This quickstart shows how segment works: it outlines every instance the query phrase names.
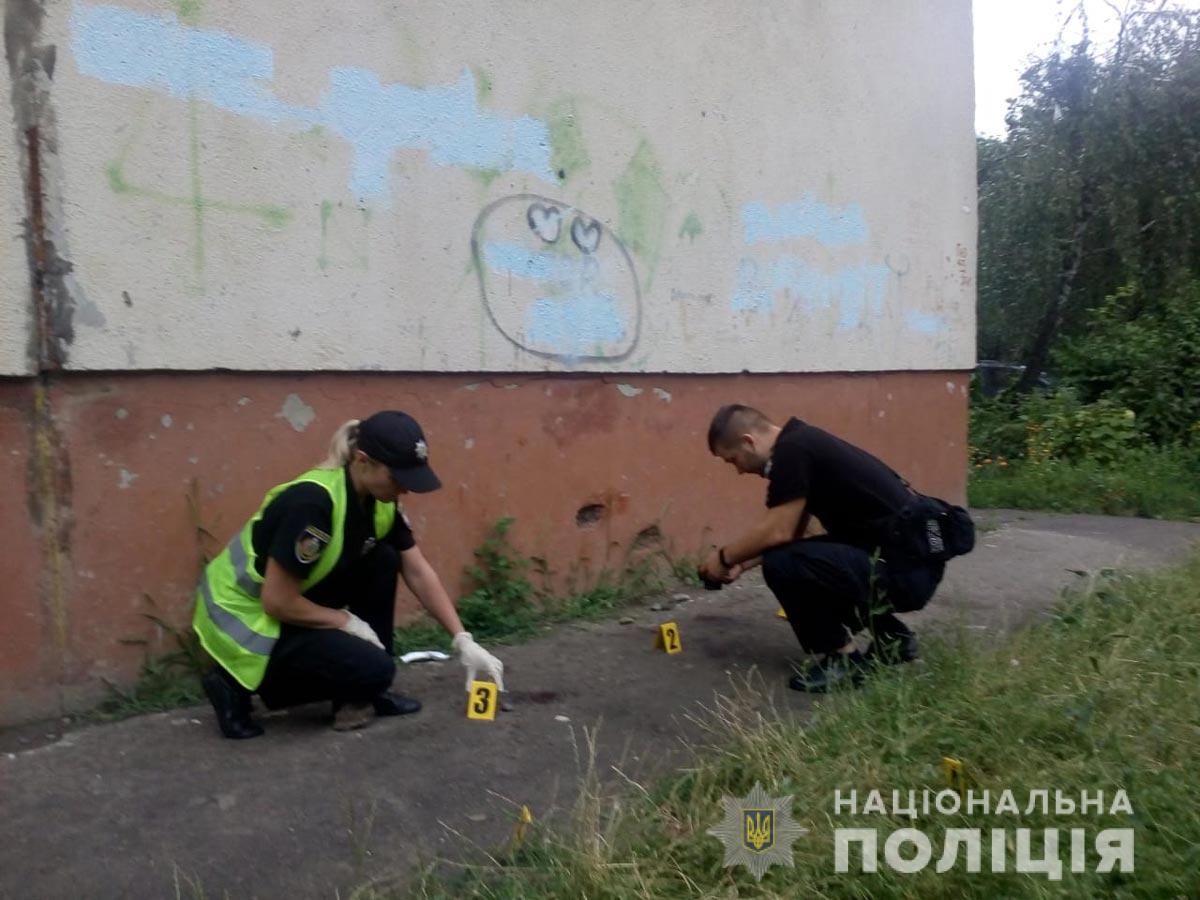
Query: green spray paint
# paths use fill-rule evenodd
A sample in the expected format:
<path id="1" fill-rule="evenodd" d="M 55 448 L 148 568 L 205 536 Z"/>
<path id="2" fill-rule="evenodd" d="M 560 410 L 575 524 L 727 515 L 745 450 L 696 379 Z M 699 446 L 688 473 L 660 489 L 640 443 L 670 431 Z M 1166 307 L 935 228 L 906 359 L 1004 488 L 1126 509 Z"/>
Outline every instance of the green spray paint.
<path id="1" fill-rule="evenodd" d="M 480 67 L 471 66 L 475 79 L 477 102 L 482 106 L 487 102 L 491 95 L 493 88 L 493 81 L 490 75 Z"/>
<path id="2" fill-rule="evenodd" d="M 663 184 L 663 177 L 653 151 L 648 142 L 642 139 L 634 154 L 614 188 L 618 209 L 618 236 L 625 245 L 647 263 L 647 273 L 644 279 L 644 287 L 649 289 L 659 260 L 668 204 L 668 196 Z"/>
<path id="3" fill-rule="evenodd" d="M 204 204 L 200 174 L 199 159 L 199 145 L 196 103 L 194 97 L 189 97 L 188 103 L 189 117 L 189 164 L 191 187 L 192 191 L 190 201 L 193 210 L 194 228 L 195 232 L 193 245 L 195 274 L 198 280 L 198 289 L 202 294 L 204 290 Z"/>
<path id="4" fill-rule="evenodd" d="M 323 271 L 327 268 L 328 262 L 327 249 L 328 223 L 332 210 L 332 203 L 328 200 L 322 200 L 320 207 L 320 253 L 317 260 L 318 267 Z"/>
<path id="5" fill-rule="evenodd" d="M 120 150 L 116 158 L 105 166 L 106 180 L 111 191 L 116 195 L 140 198 L 162 205 L 190 209 L 192 214 L 193 241 L 192 252 L 196 282 L 192 287 L 200 292 L 204 291 L 205 233 L 206 216 L 210 211 L 251 216 L 261 219 L 264 224 L 274 229 L 281 229 L 287 226 L 293 214 L 285 207 L 273 204 L 246 204 L 225 202 L 204 197 L 201 173 L 198 116 L 198 105 L 194 99 L 188 99 L 188 155 L 189 191 L 186 195 L 176 195 L 134 184 L 126 175 L 126 162 L 135 144 L 139 141 L 144 128 L 148 104 L 144 105 L 132 129 L 130 138 Z"/>
<path id="6" fill-rule="evenodd" d="M 679 230 L 679 238 L 682 240 L 686 235 L 692 243 L 703 231 L 703 227 L 697 215 L 693 212 L 689 212 L 685 218 Z"/>
<path id="7" fill-rule="evenodd" d="M 559 181 L 563 181 L 589 166 L 591 161 L 584 140 L 575 98 L 564 95 L 551 104 L 546 117 L 551 145 L 551 169 L 559 175 Z"/>
<path id="8" fill-rule="evenodd" d="M 500 169 L 484 169 L 471 167 L 466 170 L 473 177 L 480 182 L 485 189 L 489 187 L 496 178 L 503 174 Z"/>
<path id="9" fill-rule="evenodd" d="M 178 18 L 180 22 L 191 25 L 198 24 L 202 7 L 199 0 L 176 0 L 175 4 Z"/>
<path id="10" fill-rule="evenodd" d="M 168 206 L 195 207 L 191 197 L 175 196 L 159 191 L 131 184 L 125 176 L 123 161 L 119 159 L 106 164 L 106 174 L 110 190 L 115 194 L 146 199 Z M 269 204 L 234 204 L 202 197 L 200 201 L 203 209 L 229 213 L 246 214 L 260 218 L 268 226 L 279 229 L 283 228 L 290 222 L 292 215 L 290 210 L 281 206 Z"/>
<path id="11" fill-rule="evenodd" d="M 334 205 L 332 201 L 323 200 L 319 208 L 320 224 L 320 252 L 316 262 L 321 271 L 326 271 L 330 261 L 328 254 L 330 229 L 329 225 L 334 213 Z M 364 244 L 351 246 L 348 240 L 343 236 L 339 241 L 345 250 L 351 250 L 354 254 L 354 265 L 359 269 L 364 271 L 369 268 L 369 259 L 365 249 L 365 237 L 370 225 L 372 214 L 369 208 L 360 208 L 359 212 L 361 216 L 364 239 Z"/>

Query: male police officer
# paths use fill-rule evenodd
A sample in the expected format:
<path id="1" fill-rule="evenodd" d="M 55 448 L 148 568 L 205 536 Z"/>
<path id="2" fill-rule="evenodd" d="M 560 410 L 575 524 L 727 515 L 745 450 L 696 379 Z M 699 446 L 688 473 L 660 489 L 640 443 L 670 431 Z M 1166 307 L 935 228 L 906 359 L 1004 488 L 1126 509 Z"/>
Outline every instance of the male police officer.
<path id="1" fill-rule="evenodd" d="M 911 661 L 917 657 L 916 637 L 893 613 L 920 609 L 929 601 L 942 577 L 945 562 L 911 558 L 899 553 L 888 554 L 888 527 L 917 494 L 878 458 L 820 429 L 792 417 L 781 428 L 754 407 L 729 404 L 716 412 L 707 435 L 710 451 L 743 474 L 755 474 L 767 479 L 766 514 L 751 529 L 712 553 L 699 570 L 705 579 L 728 583 L 753 566 L 762 564 L 765 580 L 781 604 L 803 649 L 821 658 L 806 674 L 792 676 L 788 686 L 800 691 L 825 692 L 838 683 L 858 685 L 869 662 Z M 874 639 L 865 657 L 855 648 L 851 634 L 869 625 Z M 827 533 L 818 537 L 804 537 L 814 517 Z"/>

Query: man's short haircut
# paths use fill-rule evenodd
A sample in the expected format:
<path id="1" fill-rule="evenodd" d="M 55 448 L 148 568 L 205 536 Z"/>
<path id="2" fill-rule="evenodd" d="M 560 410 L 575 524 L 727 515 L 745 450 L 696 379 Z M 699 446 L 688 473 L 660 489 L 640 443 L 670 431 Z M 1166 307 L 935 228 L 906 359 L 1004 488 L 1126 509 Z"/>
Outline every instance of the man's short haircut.
<path id="1" fill-rule="evenodd" d="M 740 404 L 730 404 L 721 407 L 713 417 L 708 433 L 708 445 L 711 453 L 716 454 L 719 447 L 726 447 L 735 440 L 738 435 L 755 431 L 764 431 L 773 425 L 772 421 L 758 409 Z"/>

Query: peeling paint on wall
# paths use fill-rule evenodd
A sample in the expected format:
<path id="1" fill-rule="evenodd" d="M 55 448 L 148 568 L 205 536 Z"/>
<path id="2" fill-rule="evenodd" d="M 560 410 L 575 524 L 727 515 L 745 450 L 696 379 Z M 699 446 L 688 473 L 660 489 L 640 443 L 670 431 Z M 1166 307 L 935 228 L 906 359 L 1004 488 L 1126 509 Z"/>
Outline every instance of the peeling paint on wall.
<path id="1" fill-rule="evenodd" d="M 276 417 L 285 419 L 296 432 L 304 432 L 315 418 L 316 414 L 312 407 L 305 403 L 298 395 L 289 393 Z"/>

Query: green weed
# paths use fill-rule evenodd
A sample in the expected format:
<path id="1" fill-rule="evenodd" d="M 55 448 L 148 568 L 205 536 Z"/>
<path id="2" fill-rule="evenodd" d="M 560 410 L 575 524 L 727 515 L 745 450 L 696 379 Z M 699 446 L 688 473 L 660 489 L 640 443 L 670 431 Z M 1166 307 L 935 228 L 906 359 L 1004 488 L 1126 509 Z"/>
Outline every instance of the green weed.
<path id="1" fill-rule="evenodd" d="M 177 648 L 165 654 L 145 657 L 135 683 L 126 689 L 107 679 L 103 681 L 110 695 L 89 713 L 89 717 L 98 720 L 109 721 L 147 713 L 183 707 L 203 702 L 203 693 L 199 679 L 207 665 L 207 657 L 193 631 L 176 628 L 156 614 L 144 613 L 144 617 L 171 636 Z M 147 645 L 146 639 L 123 639 L 126 644 Z"/>
<path id="2" fill-rule="evenodd" d="M 655 526 L 647 527 L 615 567 L 604 567 L 598 573 L 578 564 L 565 580 L 567 589 L 559 594 L 550 587 L 553 579 L 546 559 L 524 555 L 513 545 L 510 534 L 515 521 L 510 517 L 498 520 L 475 552 L 475 561 L 466 571 L 471 590 L 459 600 L 457 611 L 465 627 L 481 642 L 526 640 L 558 622 L 601 617 L 642 597 L 663 591 L 676 582 L 698 583 L 693 557 L 676 556 Z M 395 629 L 395 645 L 398 653 L 411 649 L 449 649 L 450 639 L 443 629 L 426 619 Z M 535 575 L 542 586 L 534 585 Z"/>
<path id="3" fill-rule="evenodd" d="M 969 503 L 976 508 L 1016 508 L 1171 519 L 1200 518 L 1200 462 L 1194 450 L 1148 448 L 1130 452 L 1119 465 L 1103 465 L 1091 459 L 1077 462 L 1055 459 L 1040 461 L 1013 461 L 1003 465 L 978 463 L 971 471 L 968 487 Z"/>

